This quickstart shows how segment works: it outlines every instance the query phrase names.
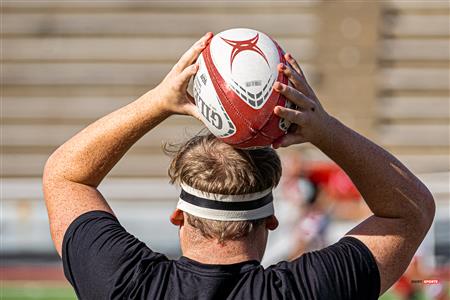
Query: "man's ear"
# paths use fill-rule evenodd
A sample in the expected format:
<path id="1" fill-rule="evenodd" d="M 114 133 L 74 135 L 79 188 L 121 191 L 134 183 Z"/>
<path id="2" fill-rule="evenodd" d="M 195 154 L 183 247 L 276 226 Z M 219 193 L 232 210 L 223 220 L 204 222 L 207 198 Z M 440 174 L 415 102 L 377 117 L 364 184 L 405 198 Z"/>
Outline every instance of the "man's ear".
<path id="1" fill-rule="evenodd" d="M 184 224 L 184 218 L 183 211 L 176 209 L 172 214 L 170 217 L 170 220 L 173 225 L 180 226 Z"/>
<path id="2" fill-rule="evenodd" d="M 266 228 L 269 230 L 274 230 L 278 227 L 279 223 L 278 219 L 273 215 L 267 218 L 266 219 Z"/>

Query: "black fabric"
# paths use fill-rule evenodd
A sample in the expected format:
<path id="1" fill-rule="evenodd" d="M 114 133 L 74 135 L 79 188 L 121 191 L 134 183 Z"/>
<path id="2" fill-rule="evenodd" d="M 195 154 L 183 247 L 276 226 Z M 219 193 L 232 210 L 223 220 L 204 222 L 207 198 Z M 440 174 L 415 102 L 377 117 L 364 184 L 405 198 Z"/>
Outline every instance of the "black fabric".
<path id="1" fill-rule="evenodd" d="M 321 250 L 305 254 L 291 262 L 282 262 L 265 269 L 256 261 L 251 261 L 228 265 L 207 265 L 182 257 L 177 260 L 170 260 L 162 254 L 154 252 L 124 229 L 115 217 L 108 213 L 94 210 L 79 217 L 69 226 L 64 238 L 62 256 L 65 275 L 73 286 L 79 299 L 243 299 L 305 299 L 309 300 L 320 299 L 354 299 L 363 300 L 377 299 L 380 288 L 380 279 L 375 260 L 367 247 L 357 239 L 350 237 L 345 237 L 335 244 Z"/>
<path id="2" fill-rule="evenodd" d="M 218 210 L 235 211 L 252 210 L 260 208 L 273 201 L 273 194 L 271 193 L 261 198 L 255 200 L 249 201 L 234 202 L 218 201 L 208 199 L 200 197 L 193 195 L 182 189 L 181 191 L 180 198 L 185 201 L 196 206 Z"/>

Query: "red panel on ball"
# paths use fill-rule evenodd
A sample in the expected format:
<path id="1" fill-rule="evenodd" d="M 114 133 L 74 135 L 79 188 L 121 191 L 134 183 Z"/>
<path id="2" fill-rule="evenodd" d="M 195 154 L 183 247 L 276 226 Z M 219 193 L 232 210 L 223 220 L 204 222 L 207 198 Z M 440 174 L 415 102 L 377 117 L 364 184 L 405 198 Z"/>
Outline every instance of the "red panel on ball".
<path id="1" fill-rule="evenodd" d="M 226 112 L 228 113 L 236 127 L 237 131 L 234 135 L 222 139 L 224 142 L 240 148 L 256 147 L 269 145 L 276 139 L 286 133 L 279 127 L 280 119 L 272 113 L 276 105 L 285 106 L 286 100 L 282 95 L 271 89 L 271 93 L 264 106 L 259 109 L 252 108 L 241 99 L 222 77 L 214 64 L 212 59 L 209 44 L 203 52 L 206 67 L 217 94 Z M 282 73 L 278 73 L 277 81 L 287 84 L 288 80 L 286 76 Z M 280 62 L 285 63 L 282 49 L 275 43 L 277 48 Z"/>

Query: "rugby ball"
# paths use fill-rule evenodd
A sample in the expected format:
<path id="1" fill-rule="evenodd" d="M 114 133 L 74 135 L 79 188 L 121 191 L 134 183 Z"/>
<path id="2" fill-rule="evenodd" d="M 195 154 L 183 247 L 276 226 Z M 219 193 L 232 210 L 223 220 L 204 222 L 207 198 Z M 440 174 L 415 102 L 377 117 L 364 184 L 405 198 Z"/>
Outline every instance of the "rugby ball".
<path id="1" fill-rule="evenodd" d="M 238 148 L 256 148 L 271 145 L 273 141 L 286 133 L 290 123 L 273 114 L 273 110 L 276 105 L 291 107 L 291 103 L 271 87 L 277 81 L 287 84 L 288 80 L 284 74 L 278 72 L 277 67 L 278 63 L 285 63 L 284 52 L 276 42 L 264 33 L 252 29 L 238 28 L 224 31 L 215 35 L 198 58 L 199 69 L 194 77 L 193 88 L 194 98 L 203 122 L 214 135 L 225 142 Z"/>

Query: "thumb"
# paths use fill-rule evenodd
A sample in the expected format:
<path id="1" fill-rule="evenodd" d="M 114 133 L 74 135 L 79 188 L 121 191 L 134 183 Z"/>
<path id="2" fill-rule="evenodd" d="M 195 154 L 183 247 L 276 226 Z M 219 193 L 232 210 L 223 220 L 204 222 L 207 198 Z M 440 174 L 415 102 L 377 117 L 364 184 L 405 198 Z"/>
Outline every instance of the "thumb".
<path id="1" fill-rule="evenodd" d="M 203 123 L 201 114 L 200 113 L 198 110 L 196 105 L 191 103 L 187 103 L 189 104 L 185 104 L 185 109 L 187 114 L 192 116 L 197 119 Z"/>
<path id="2" fill-rule="evenodd" d="M 184 69 L 178 76 L 178 78 L 180 86 L 187 86 L 192 76 L 195 75 L 198 70 L 198 65 L 199 64 L 195 63 Z"/>
<path id="3" fill-rule="evenodd" d="M 289 133 L 277 139 L 273 142 L 272 146 L 276 149 L 280 147 L 287 147 L 294 144 L 300 144 L 308 141 L 303 137 L 301 135 L 292 133 Z"/>

